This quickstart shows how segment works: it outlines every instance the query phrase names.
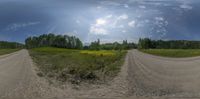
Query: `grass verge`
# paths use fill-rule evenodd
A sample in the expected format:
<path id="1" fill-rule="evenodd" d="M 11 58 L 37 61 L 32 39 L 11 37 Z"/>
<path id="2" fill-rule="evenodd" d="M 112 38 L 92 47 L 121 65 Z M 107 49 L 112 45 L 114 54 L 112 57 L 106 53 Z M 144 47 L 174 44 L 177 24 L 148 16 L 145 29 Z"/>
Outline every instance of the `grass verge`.
<path id="1" fill-rule="evenodd" d="M 0 49 L 0 55 L 8 54 L 19 50 L 21 49 Z"/>
<path id="2" fill-rule="evenodd" d="M 82 81 L 97 81 L 95 80 L 103 81 L 108 77 L 112 77 L 116 75 L 119 71 L 122 64 L 123 64 L 124 58 L 126 51 L 104 51 L 106 50 L 100 51 L 80 50 L 65 49 L 59 48 L 53 48 L 46 47 L 42 48 L 38 48 L 32 49 L 29 52 L 33 59 L 37 64 L 42 73 L 37 74 L 40 76 L 44 76 L 50 78 L 54 78 L 60 81 L 69 81 L 76 84 L 80 83 Z"/>
<path id="3" fill-rule="evenodd" d="M 200 56 L 200 49 L 141 49 L 140 51 L 150 54 L 157 55 L 158 56 L 171 57 L 178 58 L 191 57 Z"/>

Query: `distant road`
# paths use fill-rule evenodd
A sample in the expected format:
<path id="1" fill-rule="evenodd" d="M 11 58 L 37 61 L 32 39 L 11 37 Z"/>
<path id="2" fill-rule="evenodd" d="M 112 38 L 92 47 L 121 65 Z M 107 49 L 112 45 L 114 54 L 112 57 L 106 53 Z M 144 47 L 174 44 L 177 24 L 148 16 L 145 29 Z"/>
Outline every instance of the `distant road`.
<path id="1" fill-rule="evenodd" d="M 128 79 L 130 88 L 129 90 L 129 94 L 131 94 L 139 96 L 151 96 L 155 97 L 159 96 L 174 97 L 183 97 L 188 99 L 193 98 L 200 98 L 200 57 L 186 58 L 168 58 L 156 56 L 151 55 L 140 52 L 136 50 L 132 50 L 128 52 L 128 57 L 126 61 L 128 61 L 128 75 L 129 75 Z"/>

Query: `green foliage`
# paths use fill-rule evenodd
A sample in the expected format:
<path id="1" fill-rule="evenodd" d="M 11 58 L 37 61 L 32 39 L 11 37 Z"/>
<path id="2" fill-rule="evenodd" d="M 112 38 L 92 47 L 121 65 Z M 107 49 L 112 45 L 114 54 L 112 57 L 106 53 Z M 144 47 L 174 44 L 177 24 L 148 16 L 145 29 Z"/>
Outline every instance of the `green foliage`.
<path id="1" fill-rule="evenodd" d="M 100 50 L 101 48 L 100 44 L 100 40 L 98 39 L 97 41 L 91 42 L 90 49 L 93 50 Z"/>
<path id="2" fill-rule="evenodd" d="M 46 47 L 54 47 L 63 48 L 78 49 L 82 49 L 82 45 L 83 47 L 82 43 L 79 38 L 75 37 L 76 36 L 60 35 L 48 34 L 45 34 L 41 35 L 37 37 L 30 37 L 25 40 L 26 46 L 28 48 Z"/>
<path id="3" fill-rule="evenodd" d="M 0 55 L 8 54 L 19 50 L 21 49 L 0 49 Z"/>
<path id="4" fill-rule="evenodd" d="M 69 81 L 73 83 L 78 83 L 85 80 L 89 81 L 94 80 L 98 80 L 103 81 L 106 77 L 110 77 L 115 76 L 120 69 L 120 67 L 123 63 L 123 61 L 126 51 L 114 51 L 112 50 L 108 51 L 102 50 L 104 51 L 99 51 L 81 50 L 77 50 L 58 48 L 50 48 L 47 47 L 43 48 L 38 48 L 32 49 L 30 50 L 30 54 L 38 65 L 40 69 L 44 74 L 45 75 L 52 78 L 52 77 L 62 81 Z"/>
<path id="5" fill-rule="evenodd" d="M 11 48 L 11 49 L 14 48 L 12 49 L 17 48 L 23 48 L 25 46 L 22 44 L 14 42 L 0 41 L 0 48 L 6 49 L 7 47 L 8 49 Z"/>
<path id="6" fill-rule="evenodd" d="M 160 56 L 171 57 L 187 57 L 200 56 L 200 50 L 198 49 L 141 49 L 140 51 L 151 54 Z"/>
<path id="7" fill-rule="evenodd" d="M 132 43 L 128 43 L 127 40 L 123 40 L 123 44 L 122 42 L 121 44 L 117 42 L 111 43 L 100 44 L 100 40 L 98 38 L 98 41 L 96 41 L 92 42 L 90 46 L 89 47 L 90 50 L 126 50 L 130 49 L 137 48 L 136 44 Z"/>
<path id="8" fill-rule="evenodd" d="M 166 41 L 160 40 L 152 40 L 148 38 L 143 38 L 145 39 L 139 39 L 138 46 L 139 49 L 200 49 L 200 41 L 195 41 L 179 40 L 170 40 Z"/>

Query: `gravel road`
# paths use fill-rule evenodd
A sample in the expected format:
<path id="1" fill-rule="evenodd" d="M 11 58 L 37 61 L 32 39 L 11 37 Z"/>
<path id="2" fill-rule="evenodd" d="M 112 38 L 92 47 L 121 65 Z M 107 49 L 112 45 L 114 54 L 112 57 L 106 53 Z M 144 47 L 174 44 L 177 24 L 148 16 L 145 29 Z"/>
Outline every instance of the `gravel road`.
<path id="1" fill-rule="evenodd" d="M 167 58 L 145 54 L 136 50 L 130 50 L 127 55 L 124 66 L 123 65 L 121 71 L 118 76 L 111 81 L 106 85 L 99 85 L 98 87 L 91 90 L 83 90 L 85 89 L 74 90 L 70 85 L 66 85 L 64 89 L 55 88 L 51 86 L 44 80 L 36 76 L 36 69 L 29 55 L 27 50 L 22 50 L 11 54 L 0 56 L 0 99 L 75 99 L 72 97 L 80 97 L 77 99 L 88 99 L 88 97 L 94 97 L 90 99 L 95 99 L 95 97 L 108 99 L 172 99 L 200 99 L 200 57 L 186 58 Z"/>
<path id="2" fill-rule="evenodd" d="M 186 58 L 167 58 L 145 54 L 136 50 L 130 50 L 128 56 L 128 72 L 129 94 L 132 95 L 150 97 L 160 97 L 177 98 L 188 98 L 186 99 L 195 98 L 200 98 L 200 57 Z"/>
<path id="3" fill-rule="evenodd" d="M 37 76 L 35 70 L 34 65 L 29 55 L 27 50 L 20 50 L 20 51 L 5 55 L 0 56 L 0 99 L 55 99 L 55 97 L 60 97 L 59 90 L 55 89 L 49 85 L 46 81 L 38 77 Z"/>

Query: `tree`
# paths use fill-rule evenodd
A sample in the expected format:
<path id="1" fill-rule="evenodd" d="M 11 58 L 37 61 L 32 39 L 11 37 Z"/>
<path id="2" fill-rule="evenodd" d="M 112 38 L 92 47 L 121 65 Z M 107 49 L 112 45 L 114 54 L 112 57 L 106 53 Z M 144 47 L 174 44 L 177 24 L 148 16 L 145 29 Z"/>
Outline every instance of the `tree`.
<path id="1" fill-rule="evenodd" d="M 25 41 L 27 49 L 28 48 L 44 47 L 54 47 L 65 48 L 78 49 L 82 49 L 83 45 L 82 47 L 82 43 L 79 38 L 75 37 L 76 36 L 60 35 L 56 35 L 51 33 L 49 34 L 44 34 L 37 37 L 28 37 Z"/>
<path id="2" fill-rule="evenodd" d="M 162 40 L 152 40 L 148 38 L 141 39 L 140 37 L 138 44 L 138 48 L 141 49 L 150 49 L 148 48 L 155 49 L 153 48 L 160 49 L 199 49 L 200 47 L 200 41 L 196 41 L 182 40 L 170 40 L 166 41 Z"/>

